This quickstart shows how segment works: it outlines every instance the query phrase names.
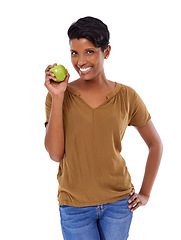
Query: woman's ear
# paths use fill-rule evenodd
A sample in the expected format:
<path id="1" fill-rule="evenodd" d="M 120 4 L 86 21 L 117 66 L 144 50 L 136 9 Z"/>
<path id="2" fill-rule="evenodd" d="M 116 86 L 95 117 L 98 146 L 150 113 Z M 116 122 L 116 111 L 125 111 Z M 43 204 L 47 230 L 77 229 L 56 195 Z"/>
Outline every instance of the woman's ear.
<path id="1" fill-rule="evenodd" d="M 104 51 L 104 58 L 107 59 L 109 57 L 111 49 L 111 46 L 109 44 L 106 49 Z"/>

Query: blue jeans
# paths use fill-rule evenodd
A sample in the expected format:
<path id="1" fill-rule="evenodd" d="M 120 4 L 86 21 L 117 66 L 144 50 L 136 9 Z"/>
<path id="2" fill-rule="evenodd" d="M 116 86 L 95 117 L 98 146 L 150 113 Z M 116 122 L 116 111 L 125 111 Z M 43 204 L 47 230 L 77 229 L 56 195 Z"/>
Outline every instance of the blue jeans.
<path id="1" fill-rule="evenodd" d="M 130 197 L 111 203 L 93 206 L 83 207 L 75 207 L 64 205 L 59 206 L 60 215 L 61 221 L 61 227 L 64 240 L 125 240 L 128 238 L 130 225 L 131 223 L 133 214 L 128 207 L 128 201 Z"/>

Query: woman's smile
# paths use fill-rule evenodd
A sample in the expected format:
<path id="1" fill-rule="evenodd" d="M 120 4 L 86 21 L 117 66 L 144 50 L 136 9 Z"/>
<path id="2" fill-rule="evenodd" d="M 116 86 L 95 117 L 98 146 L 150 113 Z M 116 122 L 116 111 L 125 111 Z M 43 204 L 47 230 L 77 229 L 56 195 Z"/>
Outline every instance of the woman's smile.
<path id="1" fill-rule="evenodd" d="M 93 43 L 87 39 L 83 38 L 79 38 L 81 39 L 72 39 L 70 42 L 71 60 L 74 67 L 80 76 L 81 79 L 86 80 L 96 80 L 100 79 L 98 78 L 104 76 L 104 72 L 103 65 L 105 56 L 103 51 L 102 53 L 101 48 L 99 48 L 95 47 Z"/>
<path id="2" fill-rule="evenodd" d="M 78 66 L 79 70 L 79 74 L 83 74 L 84 75 L 89 74 L 93 67 L 94 66 L 90 67 L 83 67 L 85 68 L 81 67 L 83 68 L 79 67 Z"/>

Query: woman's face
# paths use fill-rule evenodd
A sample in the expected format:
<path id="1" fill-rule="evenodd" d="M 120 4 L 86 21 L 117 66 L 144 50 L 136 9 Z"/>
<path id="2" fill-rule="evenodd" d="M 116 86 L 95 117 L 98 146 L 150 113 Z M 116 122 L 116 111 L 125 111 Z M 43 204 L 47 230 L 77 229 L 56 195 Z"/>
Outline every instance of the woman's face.
<path id="1" fill-rule="evenodd" d="M 103 66 L 104 60 L 109 53 L 108 54 L 106 49 L 103 53 L 100 48 L 96 48 L 93 43 L 88 40 L 84 38 L 79 38 L 81 39 L 74 39 L 70 40 L 71 61 L 75 69 L 78 73 L 79 74 L 81 79 L 85 80 L 89 80 L 94 79 L 104 72 Z"/>

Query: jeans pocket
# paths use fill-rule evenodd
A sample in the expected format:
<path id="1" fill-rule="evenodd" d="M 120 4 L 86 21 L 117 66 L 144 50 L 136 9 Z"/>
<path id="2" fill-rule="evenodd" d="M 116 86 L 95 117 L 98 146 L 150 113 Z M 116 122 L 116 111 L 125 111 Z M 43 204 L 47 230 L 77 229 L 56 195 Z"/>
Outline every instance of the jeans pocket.
<path id="1" fill-rule="evenodd" d="M 116 209 L 116 211 L 120 212 L 119 211 L 127 213 L 131 211 L 130 210 L 128 207 L 129 204 L 128 201 L 131 196 L 128 196 L 128 197 L 117 201 L 110 204 L 110 206 L 112 209 Z"/>

